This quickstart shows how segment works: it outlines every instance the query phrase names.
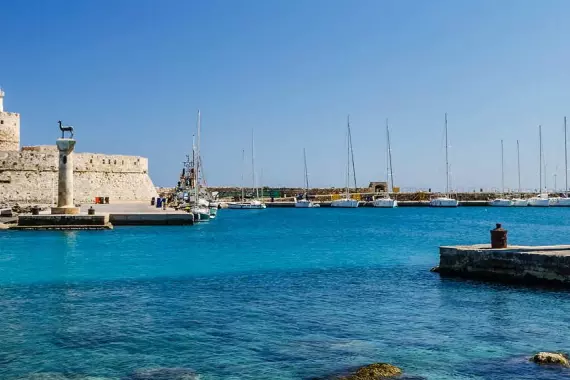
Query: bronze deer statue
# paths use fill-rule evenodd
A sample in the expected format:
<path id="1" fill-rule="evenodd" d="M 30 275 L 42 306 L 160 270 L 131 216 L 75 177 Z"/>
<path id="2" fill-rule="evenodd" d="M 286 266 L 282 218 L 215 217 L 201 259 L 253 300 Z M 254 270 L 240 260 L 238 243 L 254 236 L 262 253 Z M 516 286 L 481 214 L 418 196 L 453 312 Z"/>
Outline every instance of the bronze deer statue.
<path id="1" fill-rule="evenodd" d="M 62 133 L 62 138 L 65 138 L 65 131 L 70 132 L 70 138 L 73 138 L 74 134 L 74 128 L 71 126 L 64 126 L 62 125 L 62 121 L 58 121 L 59 127 Z"/>

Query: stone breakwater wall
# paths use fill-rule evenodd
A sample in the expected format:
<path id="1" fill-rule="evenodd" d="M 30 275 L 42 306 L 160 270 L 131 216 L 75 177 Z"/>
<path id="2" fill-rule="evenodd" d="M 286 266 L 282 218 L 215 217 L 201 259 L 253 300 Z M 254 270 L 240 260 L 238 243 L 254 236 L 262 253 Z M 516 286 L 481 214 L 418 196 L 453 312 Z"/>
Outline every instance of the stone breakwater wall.
<path id="1" fill-rule="evenodd" d="M 74 203 L 93 203 L 95 198 L 99 196 L 109 197 L 111 202 L 122 201 L 149 201 L 151 197 L 157 196 L 157 192 L 148 174 L 148 160 L 142 157 L 118 155 L 110 155 L 86 153 L 74 153 Z M 36 147 L 23 147 L 21 151 L 0 152 L 0 203 L 36 203 L 49 204 L 57 197 L 58 175 L 58 152 L 56 146 L 38 146 Z"/>
<path id="2" fill-rule="evenodd" d="M 570 287 L 570 246 L 539 246 L 535 247 L 521 246 L 514 246 L 504 249 L 491 249 L 489 245 L 440 247 L 440 263 L 437 270 L 441 275 L 445 275 L 501 281 L 527 283 L 545 283 Z"/>

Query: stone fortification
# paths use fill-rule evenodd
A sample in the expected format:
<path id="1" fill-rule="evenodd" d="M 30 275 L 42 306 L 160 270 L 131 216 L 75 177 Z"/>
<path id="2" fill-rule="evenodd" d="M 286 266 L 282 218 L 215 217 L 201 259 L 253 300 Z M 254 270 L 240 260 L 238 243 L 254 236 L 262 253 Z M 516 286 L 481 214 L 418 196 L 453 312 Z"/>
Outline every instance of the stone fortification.
<path id="1" fill-rule="evenodd" d="M 148 174 L 148 160 L 142 157 L 132 156 L 96 154 L 86 153 L 75 153 L 74 161 L 75 203 L 92 203 L 97 196 L 109 197 L 111 202 L 122 201 L 149 201 L 151 197 L 157 196 L 156 190 Z M 58 152 L 56 146 L 38 146 L 36 147 L 23 147 L 21 151 L 0 151 L 0 203 L 36 203 L 51 204 L 57 196 L 58 166 Z"/>

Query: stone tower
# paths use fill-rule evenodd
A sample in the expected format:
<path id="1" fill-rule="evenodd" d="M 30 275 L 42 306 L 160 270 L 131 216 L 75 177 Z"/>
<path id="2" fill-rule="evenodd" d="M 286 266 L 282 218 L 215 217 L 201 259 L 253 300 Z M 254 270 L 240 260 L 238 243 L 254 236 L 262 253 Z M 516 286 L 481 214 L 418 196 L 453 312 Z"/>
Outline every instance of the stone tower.
<path id="1" fill-rule="evenodd" d="M 0 151 L 19 151 L 20 147 L 20 116 L 18 113 L 4 112 L 3 103 L 5 93 L 0 87 Z"/>

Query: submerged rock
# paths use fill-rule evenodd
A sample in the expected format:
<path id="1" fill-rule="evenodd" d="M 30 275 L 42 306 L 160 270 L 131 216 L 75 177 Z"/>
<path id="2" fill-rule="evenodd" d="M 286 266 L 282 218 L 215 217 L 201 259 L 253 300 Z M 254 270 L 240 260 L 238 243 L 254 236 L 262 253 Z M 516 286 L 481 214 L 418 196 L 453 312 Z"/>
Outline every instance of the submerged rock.
<path id="1" fill-rule="evenodd" d="M 345 372 L 347 373 L 327 376 L 319 378 L 312 378 L 309 380 L 380 380 L 397 376 L 402 374 L 402 369 L 387 363 L 374 363 Z"/>
<path id="2" fill-rule="evenodd" d="M 151 368 L 149 369 L 143 369 L 137 370 L 128 376 L 125 380 L 196 380 L 199 378 L 193 370 L 186 368 Z"/>
<path id="3" fill-rule="evenodd" d="M 530 362 L 531 361 L 538 364 L 555 365 L 566 367 L 570 367 L 570 363 L 567 354 L 561 353 L 539 352 L 530 358 Z"/>
<path id="4" fill-rule="evenodd" d="M 397 367 L 387 363 L 375 363 L 360 368 L 353 373 L 349 375 L 339 378 L 342 380 L 374 380 L 392 377 L 398 375 L 402 373 L 401 369 Z"/>

